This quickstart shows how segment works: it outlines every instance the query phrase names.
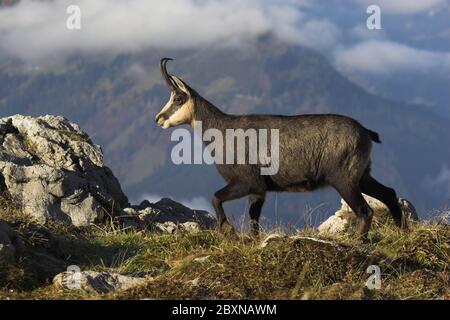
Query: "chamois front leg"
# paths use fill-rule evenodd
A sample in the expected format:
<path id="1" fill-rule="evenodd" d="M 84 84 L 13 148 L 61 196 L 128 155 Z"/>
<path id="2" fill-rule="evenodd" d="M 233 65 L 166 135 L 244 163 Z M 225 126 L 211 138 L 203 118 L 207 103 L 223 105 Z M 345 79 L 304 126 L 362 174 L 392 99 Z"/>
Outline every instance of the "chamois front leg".
<path id="1" fill-rule="evenodd" d="M 231 183 L 226 186 L 215 193 L 213 199 L 212 203 L 216 212 L 217 220 L 217 227 L 219 231 L 225 234 L 234 234 L 235 232 L 234 228 L 228 221 L 223 208 L 223 203 L 231 200 L 238 199 L 245 196 L 249 194 L 249 188 L 242 184 L 235 183 Z"/>

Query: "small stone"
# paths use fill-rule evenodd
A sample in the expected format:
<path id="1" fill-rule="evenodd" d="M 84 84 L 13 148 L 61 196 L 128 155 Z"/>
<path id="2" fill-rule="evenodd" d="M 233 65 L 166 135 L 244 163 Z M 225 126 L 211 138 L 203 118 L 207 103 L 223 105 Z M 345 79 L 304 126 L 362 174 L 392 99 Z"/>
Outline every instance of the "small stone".
<path id="1" fill-rule="evenodd" d="M 210 257 L 209 254 L 208 256 L 198 257 L 193 260 L 194 261 L 199 263 L 203 263 L 207 261 Z"/>
<path id="2" fill-rule="evenodd" d="M 189 285 L 190 284 L 192 287 L 196 287 L 199 285 L 199 281 L 200 279 L 199 278 L 195 278 L 195 279 L 187 281 Z"/>
<path id="3" fill-rule="evenodd" d="M 155 223 L 155 225 L 156 229 L 164 233 L 173 234 L 178 229 L 176 224 L 175 223 L 171 221 L 166 221 L 168 222 L 160 223 Z"/>
<path id="4" fill-rule="evenodd" d="M 55 276 L 53 280 L 53 284 L 56 288 L 60 289 L 81 290 L 87 292 L 105 293 L 122 290 L 126 290 L 144 283 L 152 278 L 139 277 L 135 277 L 113 273 L 88 271 L 84 271 L 76 273 L 64 272 Z"/>
<path id="5" fill-rule="evenodd" d="M 200 227 L 199 223 L 195 222 L 186 222 L 181 224 L 180 225 L 181 229 L 185 232 L 193 234 L 197 233 L 201 231 L 201 227 Z"/>
<path id="6" fill-rule="evenodd" d="M 418 221 L 419 219 L 418 214 L 415 208 L 412 203 L 408 200 L 407 199 L 399 198 L 399 203 L 403 213 L 407 218 L 413 221 Z"/>
<path id="7" fill-rule="evenodd" d="M 318 228 L 319 232 L 323 234 L 345 234 L 351 226 L 356 224 L 357 220 L 356 216 L 346 202 L 342 198 L 341 202 L 342 204 L 341 208 L 321 224 Z M 382 219 L 392 220 L 389 210 L 385 204 L 378 200 L 367 195 L 363 194 L 366 201 L 372 209 L 375 218 Z M 417 212 L 411 202 L 405 199 L 399 198 L 398 202 L 402 211 L 404 216 L 410 220 L 418 221 L 418 217 Z"/>

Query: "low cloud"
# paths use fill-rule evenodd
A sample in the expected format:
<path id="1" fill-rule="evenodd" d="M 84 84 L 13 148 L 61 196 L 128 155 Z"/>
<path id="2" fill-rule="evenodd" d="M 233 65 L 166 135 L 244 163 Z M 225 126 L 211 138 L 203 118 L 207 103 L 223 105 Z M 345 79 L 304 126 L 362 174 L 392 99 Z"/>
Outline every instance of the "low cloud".
<path id="1" fill-rule="evenodd" d="M 235 45 L 257 36 L 270 32 L 283 39 L 310 42 L 311 39 L 300 33 L 299 27 L 304 23 L 307 30 L 327 30 L 331 27 L 323 22 L 305 23 L 301 9 L 308 1 L 251 1 L 185 0 L 157 1 L 137 0 L 77 0 L 31 1 L 23 0 L 18 5 L 0 9 L 0 52 L 28 61 L 50 60 L 73 53 L 135 52 L 145 48 L 193 48 L 212 44 L 221 45 Z M 69 16 L 66 12 L 67 7 L 74 4 L 81 8 L 81 30 L 67 30 L 66 21 Z"/>
<path id="2" fill-rule="evenodd" d="M 133 63 L 126 69 L 125 74 L 129 77 L 137 80 L 141 80 L 143 79 L 147 76 L 148 72 L 148 70 L 142 65 L 138 63 Z"/>
<path id="3" fill-rule="evenodd" d="M 236 46 L 269 32 L 281 40 L 314 48 L 334 57 L 334 63 L 343 70 L 380 74 L 408 70 L 446 70 L 450 64 L 450 54 L 418 49 L 390 41 L 384 31 L 370 33 L 362 25 L 344 32 L 329 19 L 317 18 L 307 14 L 315 4 L 312 0 L 263 0 L 259 1 L 183 0 L 159 1 L 137 0 L 66 0 L 40 1 L 22 0 L 16 6 L 0 8 L 0 57 L 14 57 L 31 64 L 62 64 L 65 58 L 73 53 L 93 54 L 138 52 L 147 48 L 168 49 L 186 49 L 211 46 Z M 376 3 L 386 10 L 402 13 L 430 10 L 448 2 L 441 0 L 407 1 L 395 1 L 381 0 Z M 81 7 L 81 30 L 67 30 L 66 21 L 69 16 L 66 12 L 67 7 L 74 4 Z M 129 68 L 128 76 L 139 77 L 144 71 L 137 65 Z M 354 44 L 349 46 L 340 46 L 346 34 Z M 364 6 L 370 1 L 353 0 Z M 361 13 L 366 12 L 361 5 Z"/>
<path id="4" fill-rule="evenodd" d="M 335 47 L 341 35 L 341 30 L 333 23 L 327 20 L 310 20 L 303 24 L 296 32 L 294 40 L 301 44 L 306 44 L 309 46 L 322 51 Z"/>
<path id="5" fill-rule="evenodd" d="M 363 41 L 353 46 L 336 50 L 334 56 L 336 65 L 343 70 L 354 71 L 375 74 L 387 74 L 399 71 L 418 71 L 441 70 L 450 70 L 450 53 L 444 52 L 436 52 L 414 48 L 409 46 L 390 41 L 382 40 L 370 40 Z"/>

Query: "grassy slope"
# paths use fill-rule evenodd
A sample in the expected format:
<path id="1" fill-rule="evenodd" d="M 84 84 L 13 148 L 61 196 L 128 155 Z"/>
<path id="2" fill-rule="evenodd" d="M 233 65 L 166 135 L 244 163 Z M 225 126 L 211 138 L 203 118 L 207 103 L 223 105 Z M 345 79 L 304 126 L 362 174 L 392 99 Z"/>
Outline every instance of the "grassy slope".
<path id="1" fill-rule="evenodd" d="M 298 241 L 288 238 L 273 241 L 265 248 L 260 247 L 261 241 L 245 236 L 230 240 L 210 231 L 194 234 L 157 235 L 115 229 L 112 225 L 106 230 L 95 228 L 81 230 L 54 224 L 46 228 L 38 228 L 21 216 L 4 209 L 0 218 L 7 218 L 25 236 L 27 247 L 32 247 L 15 265 L 1 266 L 0 274 L 0 299 L 133 299 L 148 298 L 165 299 L 169 298 L 188 299 L 244 298 L 251 299 L 450 299 L 450 225 L 416 224 L 408 234 L 402 233 L 389 224 L 377 224 L 370 233 L 370 244 L 360 244 L 351 236 L 331 239 L 339 243 L 338 247 L 307 241 Z M 131 274 L 145 272 L 152 276 L 145 285 L 128 291 L 105 295 L 89 294 L 71 290 L 59 291 L 51 286 L 50 272 L 60 266 L 64 267 L 73 264 L 80 266 L 82 270 L 105 270 Z M 380 290 L 369 290 L 364 286 L 368 276 L 365 269 L 372 264 L 380 265 L 382 273 L 382 286 Z M 56 259 L 55 266 L 40 265 L 41 258 L 32 253 L 34 249 L 41 248 L 43 243 Z M 301 235 L 317 236 L 313 230 L 302 230 Z M 45 240 L 47 228 L 54 236 Z M 209 256 L 202 263 L 193 259 Z"/>

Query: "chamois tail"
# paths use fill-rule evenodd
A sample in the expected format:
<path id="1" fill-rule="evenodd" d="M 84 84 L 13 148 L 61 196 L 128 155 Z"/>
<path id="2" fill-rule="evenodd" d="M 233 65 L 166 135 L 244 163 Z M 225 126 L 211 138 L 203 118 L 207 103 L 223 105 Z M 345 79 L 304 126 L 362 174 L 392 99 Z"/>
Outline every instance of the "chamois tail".
<path id="1" fill-rule="evenodd" d="M 379 134 L 373 131 L 366 128 L 366 130 L 368 133 L 372 141 L 376 142 L 377 143 L 381 143 L 381 141 L 379 137 Z"/>

